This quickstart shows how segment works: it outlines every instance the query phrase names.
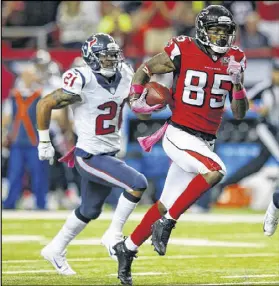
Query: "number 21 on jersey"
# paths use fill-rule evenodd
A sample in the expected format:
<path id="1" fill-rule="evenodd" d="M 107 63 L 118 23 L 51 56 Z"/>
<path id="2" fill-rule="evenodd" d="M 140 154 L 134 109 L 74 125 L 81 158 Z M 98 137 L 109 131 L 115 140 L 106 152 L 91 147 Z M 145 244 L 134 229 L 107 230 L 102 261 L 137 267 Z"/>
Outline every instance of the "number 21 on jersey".
<path id="1" fill-rule="evenodd" d="M 205 72 L 193 70 L 187 70 L 184 83 L 184 90 L 182 98 L 182 101 L 187 104 L 197 106 L 203 106 L 204 102 L 205 102 L 206 88 L 208 84 L 208 74 Z M 216 97 L 211 97 L 209 103 L 210 107 L 214 109 L 215 108 L 222 108 L 224 105 L 226 96 L 231 89 L 233 84 L 230 84 L 230 88 L 226 89 L 222 88 L 223 82 L 231 82 L 231 78 L 229 75 L 219 74 L 214 74 L 214 80 L 210 92 L 211 95 L 218 96 Z M 195 78 L 197 81 L 194 83 Z"/>
<path id="2" fill-rule="evenodd" d="M 73 74 L 74 73 L 68 72 L 64 79 L 64 84 L 70 87 L 72 87 L 74 83 L 77 78 L 78 77 Z"/>

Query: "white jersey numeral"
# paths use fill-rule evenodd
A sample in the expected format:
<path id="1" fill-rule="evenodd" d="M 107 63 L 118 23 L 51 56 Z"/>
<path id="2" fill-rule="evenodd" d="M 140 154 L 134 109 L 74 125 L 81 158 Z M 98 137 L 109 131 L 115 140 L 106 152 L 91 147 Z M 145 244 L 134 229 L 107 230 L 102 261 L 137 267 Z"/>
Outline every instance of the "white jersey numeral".
<path id="1" fill-rule="evenodd" d="M 202 106 L 204 102 L 204 88 L 206 84 L 207 76 L 208 75 L 204 72 L 197 71 L 191 70 L 187 70 L 185 79 L 184 83 L 185 85 L 182 100 L 186 103 L 192 105 L 198 106 Z M 192 82 L 194 78 L 198 78 L 198 85 L 193 85 Z M 193 92 L 196 93 L 196 97 L 191 97 L 191 96 Z"/>
<path id="2" fill-rule="evenodd" d="M 197 106 L 203 106 L 205 99 L 205 88 L 208 83 L 208 73 L 204 72 L 192 70 L 187 70 L 184 83 L 184 90 L 182 98 L 182 101 L 187 104 Z M 222 82 L 231 82 L 231 79 L 229 75 L 218 74 L 214 74 L 214 80 L 213 85 L 211 89 L 211 95 L 215 95 L 221 98 L 216 98 L 214 97 L 210 98 L 210 108 L 222 108 L 224 105 L 226 96 L 230 90 L 222 88 Z M 196 82 L 193 81 L 196 79 Z"/>

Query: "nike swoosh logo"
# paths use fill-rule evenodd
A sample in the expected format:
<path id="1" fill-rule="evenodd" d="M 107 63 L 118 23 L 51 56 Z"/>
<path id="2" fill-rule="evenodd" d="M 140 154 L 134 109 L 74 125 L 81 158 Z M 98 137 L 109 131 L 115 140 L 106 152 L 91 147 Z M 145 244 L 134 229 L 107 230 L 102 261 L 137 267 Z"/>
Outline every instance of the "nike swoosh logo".
<path id="1" fill-rule="evenodd" d="M 62 264 L 60 267 L 54 258 L 53 259 L 57 267 L 60 269 L 62 268 Z"/>

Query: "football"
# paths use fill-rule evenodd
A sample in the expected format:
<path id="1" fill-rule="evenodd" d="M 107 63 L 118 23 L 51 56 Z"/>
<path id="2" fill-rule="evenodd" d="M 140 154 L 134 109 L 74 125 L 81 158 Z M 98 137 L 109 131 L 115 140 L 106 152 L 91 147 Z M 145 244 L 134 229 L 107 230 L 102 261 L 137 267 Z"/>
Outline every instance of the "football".
<path id="1" fill-rule="evenodd" d="M 150 106 L 152 106 L 158 104 L 162 104 L 164 105 L 171 104 L 173 100 L 170 92 L 168 88 L 156 82 L 150 82 L 145 85 L 145 88 L 147 88 L 146 103 Z"/>

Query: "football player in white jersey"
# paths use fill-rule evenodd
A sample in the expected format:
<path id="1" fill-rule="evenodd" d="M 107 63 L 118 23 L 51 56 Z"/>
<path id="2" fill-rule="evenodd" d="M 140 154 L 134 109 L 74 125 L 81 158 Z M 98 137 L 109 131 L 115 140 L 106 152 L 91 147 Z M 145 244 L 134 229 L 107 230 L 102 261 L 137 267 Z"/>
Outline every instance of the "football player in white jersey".
<path id="1" fill-rule="evenodd" d="M 49 244 L 42 249 L 41 255 L 53 265 L 59 274 L 66 275 L 73 275 L 77 273 L 68 265 L 65 255 L 67 246 L 86 226 L 90 221 L 98 218 L 105 200 L 111 191 L 111 187 L 120 187 L 125 190 L 121 195 L 110 226 L 102 238 L 102 242 L 107 248 L 112 258 L 116 259 L 112 246 L 122 240 L 122 227 L 139 201 L 143 192 L 147 187 L 147 181 L 143 174 L 130 167 L 115 157 L 120 148 L 120 130 L 122 109 L 128 96 L 133 73 L 130 67 L 124 63 L 121 50 L 112 37 L 107 34 L 98 33 L 91 36 L 82 46 L 82 55 L 86 65 L 82 67 L 70 69 L 63 74 L 61 87 L 49 94 L 39 101 L 37 108 L 37 123 L 40 142 L 38 146 L 39 160 L 53 160 L 54 150 L 50 141 L 49 130 L 50 117 L 52 109 L 59 109 L 69 105 L 72 109 L 75 128 L 78 138 L 76 146 L 66 157 L 69 164 L 75 165 L 81 177 L 81 205 L 70 214 L 62 228 Z"/>

